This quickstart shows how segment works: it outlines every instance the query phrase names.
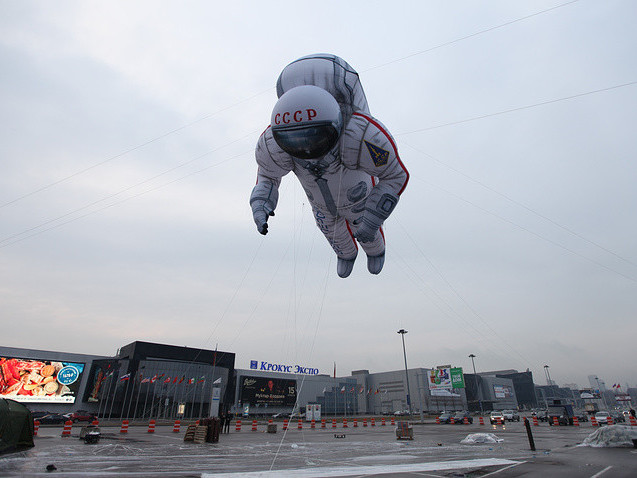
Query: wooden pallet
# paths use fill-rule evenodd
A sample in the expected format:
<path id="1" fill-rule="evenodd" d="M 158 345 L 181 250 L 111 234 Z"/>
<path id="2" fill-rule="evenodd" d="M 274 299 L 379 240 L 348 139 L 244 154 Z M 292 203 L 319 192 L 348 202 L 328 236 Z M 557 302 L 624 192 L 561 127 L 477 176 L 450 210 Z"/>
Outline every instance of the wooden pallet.
<path id="1" fill-rule="evenodd" d="M 194 443 L 199 444 L 205 443 L 208 430 L 208 426 L 197 426 L 194 433 Z"/>
<path id="2" fill-rule="evenodd" d="M 198 426 L 194 424 L 190 424 L 192 425 L 189 425 L 184 436 L 184 442 L 193 441 L 194 441 L 196 428 Z"/>

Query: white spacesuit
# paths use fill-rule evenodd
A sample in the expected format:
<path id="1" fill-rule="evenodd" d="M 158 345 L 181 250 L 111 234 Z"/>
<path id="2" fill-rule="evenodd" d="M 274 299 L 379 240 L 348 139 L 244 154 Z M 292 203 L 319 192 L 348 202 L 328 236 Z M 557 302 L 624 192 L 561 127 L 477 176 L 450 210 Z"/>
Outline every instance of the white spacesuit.
<path id="1" fill-rule="evenodd" d="M 272 113 L 270 125 L 258 140 L 255 154 L 258 167 L 258 178 L 250 199 L 254 220 L 260 233 L 265 235 L 268 229 L 267 218 L 273 216 L 278 200 L 278 189 L 282 177 L 292 170 L 298 178 L 311 204 L 316 223 L 338 256 L 337 272 L 340 277 L 346 277 L 351 273 L 358 250 L 357 240 L 368 257 L 368 271 L 377 275 L 383 267 L 385 254 L 385 241 L 381 225 L 394 209 L 408 181 L 409 174 L 400 160 L 393 139 L 381 123 L 370 115 L 364 93 L 357 74 L 344 60 L 333 55 L 318 54 L 304 57 L 288 65 L 282 72 L 277 82 L 278 101 Z"/>

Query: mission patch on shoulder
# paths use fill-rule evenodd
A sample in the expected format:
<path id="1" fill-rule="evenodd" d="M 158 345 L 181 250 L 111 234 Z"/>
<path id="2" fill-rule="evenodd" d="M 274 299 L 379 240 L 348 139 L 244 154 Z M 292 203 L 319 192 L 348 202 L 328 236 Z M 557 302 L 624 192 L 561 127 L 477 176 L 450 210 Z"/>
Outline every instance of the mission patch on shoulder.
<path id="1" fill-rule="evenodd" d="M 383 149 L 367 141 L 364 141 L 366 145 L 372 159 L 376 167 L 383 166 L 387 164 L 389 157 L 389 151 Z"/>

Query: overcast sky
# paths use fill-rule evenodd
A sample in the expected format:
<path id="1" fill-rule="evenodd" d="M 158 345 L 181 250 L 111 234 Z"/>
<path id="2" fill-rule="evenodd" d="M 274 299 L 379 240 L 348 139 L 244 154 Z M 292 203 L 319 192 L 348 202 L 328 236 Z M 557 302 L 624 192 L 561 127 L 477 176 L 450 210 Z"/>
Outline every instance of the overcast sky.
<path id="1" fill-rule="evenodd" d="M 586 375 L 596 374 L 608 383 L 637 384 L 634 349 L 637 335 L 637 186 L 637 59 L 635 55 L 637 4 L 633 0 L 511 1 L 482 2 L 338 2 L 91 2 L 0 2 L 0 30 L 0 287 L 1 345 L 112 356 L 120 346 L 139 340 L 236 352 L 236 367 L 247 368 L 251 359 L 315 367 L 331 375 L 334 361 L 340 376 L 360 368 L 378 372 L 404 367 L 399 329 L 404 327 L 409 367 L 427 367 L 449 364 L 471 371 L 470 353 L 475 354 L 477 371 L 531 368 L 537 384 L 545 384 L 544 364 L 556 382 L 588 385 Z M 338 279 L 334 254 L 314 224 L 307 199 L 293 174 L 283 178 L 279 205 L 266 238 L 256 232 L 248 202 L 257 175 L 253 149 L 276 101 L 275 82 L 283 67 L 300 56 L 320 52 L 339 54 L 359 72 L 372 114 L 390 129 L 412 179 L 385 227 L 388 253 L 382 274 L 370 276 L 361 253 L 350 278 Z"/>

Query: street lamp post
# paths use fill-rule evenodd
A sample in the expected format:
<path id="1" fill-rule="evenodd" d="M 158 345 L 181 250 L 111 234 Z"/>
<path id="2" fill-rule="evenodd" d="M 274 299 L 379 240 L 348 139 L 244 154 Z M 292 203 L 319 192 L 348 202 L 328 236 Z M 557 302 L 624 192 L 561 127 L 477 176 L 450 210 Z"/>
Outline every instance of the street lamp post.
<path id="1" fill-rule="evenodd" d="M 481 388 L 478 377 L 477 376 L 474 359 L 476 356 L 473 354 L 471 354 L 467 357 L 471 358 L 472 362 L 473 370 L 475 378 L 477 389 L 478 387 L 478 397 L 480 409 L 481 413 L 483 413 L 483 406 L 481 398 L 482 393 Z"/>
<path id="2" fill-rule="evenodd" d="M 601 388 L 600 384 L 599 379 L 598 377 L 595 377 L 596 382 L 597 382 L 599 394 L 601 395 L 603 403 L 607 410 L 609 410 L 608 404 L 607 404 L 605 395 Z"/>
<path id="3" fill-rule="evenodd" d="M 402 340 L 404 358 L 405 368 L 406 381 L 407 391 L 406 395 L 407 403 L 409 411 L 409 415 L 411 418 L 412 412 L 411 402 L 410 395 L 410 389 L 409 384 L 408 373 L 405 344 L 404 335 L 408 332 L 404 329 L 400 329 L 397 333 L 401 334 Z"/>
<path id="4" fill-rule="evenodd" d="M 549 368 L 549 366 L 548 365 L 544 365 L 545 373 L 547 381 L 547 385 L 551 386 L 552 385 L 552 381 L 550 377 Z"/>

